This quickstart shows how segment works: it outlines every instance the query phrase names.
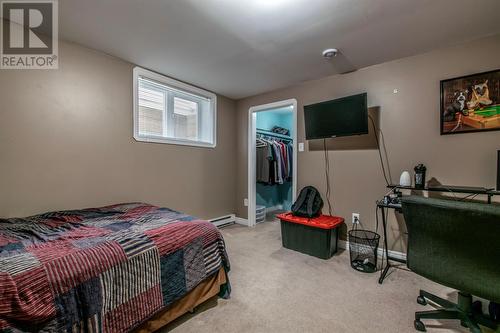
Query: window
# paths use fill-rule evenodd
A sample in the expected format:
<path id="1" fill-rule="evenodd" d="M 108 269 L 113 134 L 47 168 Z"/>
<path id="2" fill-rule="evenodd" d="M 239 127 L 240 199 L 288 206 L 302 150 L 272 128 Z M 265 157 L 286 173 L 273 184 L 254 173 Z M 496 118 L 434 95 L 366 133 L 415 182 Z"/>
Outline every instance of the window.
<path id="1" fill-rule="evenodd" d="M 134 138 L 139 141 L 209 147 L 216 147 L 216 95 L 206 91 L 141 68 L 137 67 L 134 70 Z"/>

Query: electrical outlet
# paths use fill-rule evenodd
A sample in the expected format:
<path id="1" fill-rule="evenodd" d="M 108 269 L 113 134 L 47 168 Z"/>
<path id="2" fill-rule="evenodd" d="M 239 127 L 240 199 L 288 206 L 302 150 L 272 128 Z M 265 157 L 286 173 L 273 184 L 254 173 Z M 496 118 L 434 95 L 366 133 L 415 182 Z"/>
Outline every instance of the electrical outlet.
<path id="1" fill-rule="evenodd" d="M 248 207 L 249 203 L 247 198 L 245 198 L 244 201 L 244 206 L 247 207 Z"/>
<path id="2" fill-rule="evenodd" d="M 352 224 L 358 224 L 360 220 L 360 214 L 358 213 L 352 213 Z"/>
<path id="3" fill-rule="evenodd" d="M 304 150 L 304 143 L 302 142 L 301 141 L 298 145 L 298 150 L 299 152 L 303 152 Z"/>

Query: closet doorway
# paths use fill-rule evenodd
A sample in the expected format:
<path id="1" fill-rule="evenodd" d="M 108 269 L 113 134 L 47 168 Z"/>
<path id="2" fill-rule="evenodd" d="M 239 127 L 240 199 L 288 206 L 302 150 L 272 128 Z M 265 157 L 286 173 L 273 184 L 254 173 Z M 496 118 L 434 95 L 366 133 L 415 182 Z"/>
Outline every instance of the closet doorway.
<path id="1" fill-rule="evenodd" d="M 297 193 L 297 101 L 292 99 L 251 107 L 249 111 L 248 134 L 248 226 L 254 226 L 261 220 L 263 206 L 268 214 L 274 210 L 290 210 L 291 204 L 295 201 Z M 269 165 L 262 164 L 269 160 Z"/>

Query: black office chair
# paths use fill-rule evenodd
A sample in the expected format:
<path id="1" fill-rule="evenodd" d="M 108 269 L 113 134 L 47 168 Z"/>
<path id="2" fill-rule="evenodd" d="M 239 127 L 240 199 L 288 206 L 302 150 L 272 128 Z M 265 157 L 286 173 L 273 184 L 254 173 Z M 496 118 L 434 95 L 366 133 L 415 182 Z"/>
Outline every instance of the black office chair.
<path id="1" fill-rule="evenodd" d="M 459 290 L 457 304 L 421 290 L 417 300 L 419 304 L 426 305 L 428 300 L 442 307 L 437 310 L 416 312 L 414 325 L 417 330 L 426 331 L 423 319 L 459 319 L 462 325 L 469 328 L 471 332 L 480 333 L 481 329 L 478 324 L 493 329 L 497 329 L 497 324 L 472 306 L 472 295 L 500 303 L 500 205 L 464 202 L 411 196 L 402 198 L 402 208 L 408 230 L 408 249 L 407 253 L 408 267 L 414 272 L 440 284 Z"/>

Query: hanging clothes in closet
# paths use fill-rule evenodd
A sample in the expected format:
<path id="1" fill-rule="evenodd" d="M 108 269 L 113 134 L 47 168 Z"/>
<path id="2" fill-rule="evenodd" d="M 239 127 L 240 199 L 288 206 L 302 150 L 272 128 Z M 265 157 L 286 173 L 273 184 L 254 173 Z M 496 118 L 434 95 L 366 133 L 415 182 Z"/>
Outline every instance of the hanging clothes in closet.
<path id="1" fill-rule="evenodd" d="M 293 172 L 292 168 L 293 164 L 293 146 L 291 142 L 286 143 L 279 139 L 268 138 L 262 136 L 257 138 L 256 147 L 256 155 L 257 163 L 256 167 L 257 177 L 257 182 L 269 185 L 283 184 L 284 182 L 291 181 Z"/>

